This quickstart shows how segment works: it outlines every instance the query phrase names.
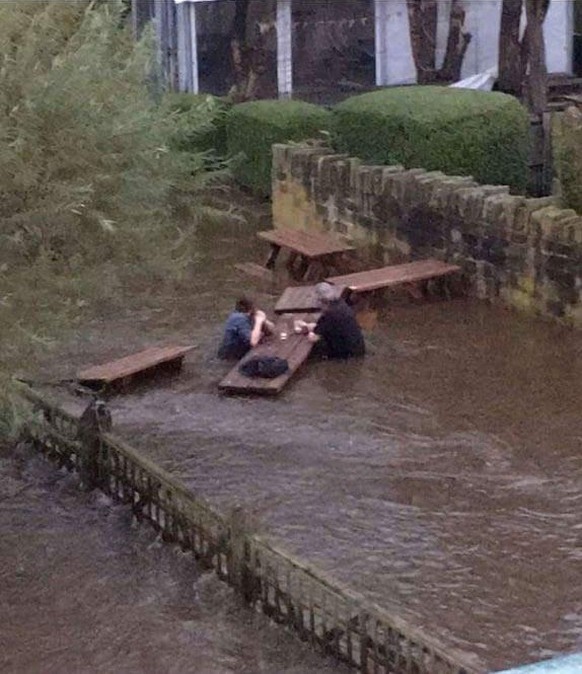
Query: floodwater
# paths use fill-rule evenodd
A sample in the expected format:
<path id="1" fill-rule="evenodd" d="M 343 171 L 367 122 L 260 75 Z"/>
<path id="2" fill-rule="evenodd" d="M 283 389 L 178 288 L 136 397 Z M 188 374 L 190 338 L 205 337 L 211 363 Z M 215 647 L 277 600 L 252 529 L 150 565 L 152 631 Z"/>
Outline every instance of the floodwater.
<path id="1" fill-rule="evenodd" d="M 41 458 L 21 449 L 16 460 L 0 459 L 0 627 L 0 671 L 4 674 L 321 674 L 347 674 L 347 670 L 309 650 L 307 646 L 242 605 L 232 591 L 211 573 L 200 574 L 191 556 L 160 542 L 149 527 L 134 526 L 128 509 L 117 505 L 98 493 L 80 493 L 76 477 L 60 472 Z"/>
<path id="2" fill-rule="evenodd" d="M 349 363 L 309 362 L 278 399 L 231 398 L 218 395 L 216 385 L 227 368 L 213 357 L 224 318 L 243 284 L 252 289 L 257 284 L 236 274 L 234 262 L 257 259 L 265 252 L 254 239 L 254 225 L 201 229 L 189 297 L 139 297 L 125 315 L 99 317 L 62 351 L 69 368 L 109 359 L 154 342 L 172 341 L 197 343 L 180 376 L 150 385 L 110 401 L 115 431 L 136 444 L 205 499 L 225 509 L 236 503 L 245 506 L 261 530 L 304 559 L 447 644 L 475 654 L 491 670 L 582 649 L 582 343 L 581 334 L 469 300 L 423 303 L 390 300 L 376 327 L 366 334 L 369 352 L 365 360 Z M 152 558 L 143 574 L 150 589 L 163 604 L 176 588 L 160 575 Z M 106 554 L 99 586 L 115 605 L 116 561 Z M 131 545 L 136 533 L 120 526 L 116 530 L 117 546 Z M 265 309 L 273 307 L 275 294 L 255 292 Z M 82 529 L 85 535 L 99 517 L 88 515 Z M 174 639 L 171 620 L 161 628 L 167 640 Z M 217 615 L 224 614 L 224 600 L 218 589 Z"/>

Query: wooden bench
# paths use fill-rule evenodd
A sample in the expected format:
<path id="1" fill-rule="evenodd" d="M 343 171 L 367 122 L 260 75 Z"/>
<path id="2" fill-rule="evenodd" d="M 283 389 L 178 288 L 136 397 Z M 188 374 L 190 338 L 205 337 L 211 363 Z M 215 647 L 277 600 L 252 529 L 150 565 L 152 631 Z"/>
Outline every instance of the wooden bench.
<path id="1" fill-rule="evenodd" d="M 274 310 L 276 314 L 289 313 L 321 311 L 321 304 L 316 294 L 314 285 L 307 286 L 287 287 L 277 302 Z M 342 288 L 341 295 L 348 289 Z"/>
<path id="2" fill-rule="evenodd" d="M 235 264 L 235 269 L 240 272 L 252 277 L 257 278 L 265 282 L 272 282 L 274 279 L 273 272 L 257 263 L 253 262 L 246 262 L 244 263 L 239 263 Z"/>
<path id="3" fill-rule="evenodd" d="M 418 293 L 420 283 L 439 278 L 443 278 L 460 271 L 460 267 L 433 259 L 428 259 L 403 264 L 390 266 L 339 276 L 327 278 L 327 282 L 337 285 L 345 286 L 351 294 L 358 294 L 371 292 L 380 289 L 401 286 L 407 287 L 414 294 Z"/>
<path id="4" fill-rule="evenodd" d="M 334 267 L 341 268 L 343 257 L 349 252 L 353 251 L 354 247 L 329 234 L 312 233 L 300 230 L 288 229 L 278 229 L 259 232 L 257 236 L 270 243 L 271 249 L 265 264 L 266 269 L 274 269 L 278 257 L 281 249 L 286 249 L 289 253 L 287 267 L 292 277 L 296 280 L 302 280 L 322 278 Z"/>
<path id="5" fill-rule="evenodd" d="M 162 369 L 176 371 L 181 368 L 184 356 L 196 347 L 191 346 L 171 346 L 151 347 L 143 351 L 100 365 L 91 367 L 81 371 L 76 375 L 79 383 L 92 388 L 108 389 L 113 388 L 123 388 L 138 375 L 146 373 L 151 374 Z"/>
<path id="6" fill-rule="evenodd" d="M 318 314 L 308 313 L 306 314 L 286 314 L 279 316 L 276 322 L 273 335 L 253 349 L 242 359 L 232 369 L 219 384 L 220 390 L 230 394 L 245 394 L 276 395 L 281 391 L 308 357 L 313 347 L 306 335 L 298 335 L 293 332 L 293 320 L 301 319 L 307 322 L 316 322 Z M 239 372 L 239 366 L 251 358 L 258 356 L 275 356 L 286 359 L 289 365 L 289 371 L 273 379 L 247 377 Z M 287 335 L 285 339 L 281 339 L 282 332 Z"/>

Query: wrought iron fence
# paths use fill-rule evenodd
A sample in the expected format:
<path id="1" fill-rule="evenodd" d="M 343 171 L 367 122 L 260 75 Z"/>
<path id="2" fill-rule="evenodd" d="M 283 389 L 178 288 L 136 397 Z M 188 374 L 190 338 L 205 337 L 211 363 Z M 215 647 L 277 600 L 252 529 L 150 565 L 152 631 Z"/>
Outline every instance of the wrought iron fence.
<path id="1" fill-rule="evenodd" d="M 236 511 L 229 517 L 223 516 L 173 477 L 128 444 L 109 433 L 100 433 L 94 446 L 80 440 L 79 420 L 27 386 L 19 385 L 19 392 L 32 408 L 24 435 L 40 452 L 67 469 L 81 472 L 89 457 L 97 466 L 93 478 L 97 486 L 116 500 L 129 505 L 138 519 L 147 520 L 166 541 L 176 543 L 240 592 L 247 602 L 278 623 L 286 625 L 303 639 L 363 672 L 378 674 L 481 674 L 485 669 L 463 653 L 446 648 L 436 640 L 373 604 L 360 595 L 299 560 L 260 536 L 249 532 L 242 512 Z"/>

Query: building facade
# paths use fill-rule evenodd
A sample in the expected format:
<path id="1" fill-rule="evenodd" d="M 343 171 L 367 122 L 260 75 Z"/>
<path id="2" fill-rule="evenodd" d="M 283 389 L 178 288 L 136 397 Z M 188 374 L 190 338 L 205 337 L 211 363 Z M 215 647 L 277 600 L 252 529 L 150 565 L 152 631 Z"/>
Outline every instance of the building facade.
<path id="1" fill-rule="evenodd" d="M 257 98 L 298 96 L 326 103 L 326 95 L 343 91 L 354 93 L 380 86 L 415 83 L 416 73 L 412 52 L 406 0 L 353 0 L 338 2 L 334 0 L 133 0 L 136 28 L 150 17 L 154 19 L 161 47 L 162 64 L 176 90 L 225 94 L 237 83 L 237 70 L 251 69 L 254 73 Z M 462 78 L 496 68 L 502 0 L 464 0 L 466 12 L 464 30 L 472 36 L 463 61 Z M 580 72 L 580 51 L 577 47 L 579 16 L 577 0 L 552 0 L 544 23 L 548 72 L 570 74 Z M 448 31 L 450 0 L 439 0 L 436 61 L 444 57 Z"/>

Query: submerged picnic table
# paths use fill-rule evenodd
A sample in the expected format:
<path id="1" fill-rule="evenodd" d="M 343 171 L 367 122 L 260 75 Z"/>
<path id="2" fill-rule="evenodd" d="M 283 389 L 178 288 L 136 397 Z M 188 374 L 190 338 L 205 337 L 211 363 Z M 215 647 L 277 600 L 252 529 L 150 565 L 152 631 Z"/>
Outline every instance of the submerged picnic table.
<path id="1" fill-rule="evenodd" d="M 414 289 L 418 289 L 419 284 L 433 279 L 442 278 L 458 272 L 462 269 L 456 265 L 450 264 L 434 259 L 427 259 L 348 274 L 340 276 L 328 277 L 326 281 L 335 285 L 346 287 L 351 294 L 357 294 L 370 292 L 384 288 L 403 286 Z"/>
<path id="2" fill-rule="evenodd" d="M 295 320 L 303 320 L 307 322 L 316 322 L 318 313 L 305 313 L 303 314 L 285 314 L 278 316 L 272 336 L 265 337 L 265 341 L 253 349 L 238 362 L 219 384 L 220 390 L 229 393 L 251 393 L 267 395 L 274 395 L 278 394 L 308 357 L 313 347 L 313 343 L 309 341 L 306 335 L 293 333 L 293 325 Z M 288 360 L 289 370 L 280 376 L 270 379 L 243 375 L 239 370 L 240 365 L 252 357 L 276 356 Z"/>
<path id="3" fill-rule="evenodd" d="M 151 374 L 162 369 L 180 370 L 184 356 L 196 347 L 191 346 L 161 346 L 151 347 L 140 352 L 103 364 L 91 367 L 81 371 L 77 375 L 77 379 L 81 384 L 93 388 L 97 387 L 103 389 L 122 388 L 138 375 L 145 374 Z"/>
<path id="4" fill-rule="evenodd" d="M 309 279 L 323 278 L 333 268 L 341 268 L 345 254 L 354 250 L 354 247 L 329 234 L 314 233 L 286 228 L 258 232 L 258 237 L 270 243 L 271 249 L 265 264 L 266 269 L 273 270 L 281 249 L 289 251 L 287 267 L 293 278 L 298 281 Z"/>
<path id="5" fill-rule="evenodd" d="M 321 311 L 321 303 L 315 291 L 316 285 L 309 285 L 307 286 L 294 286 L 286 288 L 276 304 L 274 310 L 276 314 Z M 342 296 L 347 289 L 345 288 L 338 288 Z"/>

